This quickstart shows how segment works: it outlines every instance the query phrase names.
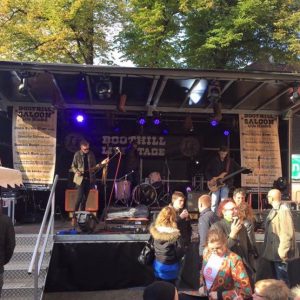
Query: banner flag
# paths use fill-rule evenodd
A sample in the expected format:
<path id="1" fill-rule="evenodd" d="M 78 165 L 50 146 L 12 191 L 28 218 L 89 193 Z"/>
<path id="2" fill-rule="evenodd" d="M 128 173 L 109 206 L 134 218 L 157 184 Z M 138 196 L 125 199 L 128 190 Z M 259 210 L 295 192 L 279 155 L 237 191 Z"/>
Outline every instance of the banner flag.
<path id="1" fill-rule="evenodd" d="M 258 188 L 264 187 L 269 188 L 273 186 L 273 182 L 282 176 L 282 171 L 280 150 L 278 128 L 278 117 L 273 115 L 253 114 L 239 114 L 240 137 L 241 159 L 241 165 L 248 168 L 252 169 L 253 173 L 248 175 L 242 174 L 241 183 L 243 187 Z"/>
<path id="2" fill-rule="evenodd" d="M 56 142 L 57 120 L 57 112 L 55 108 L 47 106 L 13 106 L 13 113 L 12 131 L 13 141 L 13 160 L 14 168 L 20 170 L 22 174 L 23 182 L 27 188 L 38 189 L 48 189 L 48 185 L 52 184 L 55 170 L 56 154 Z"/>

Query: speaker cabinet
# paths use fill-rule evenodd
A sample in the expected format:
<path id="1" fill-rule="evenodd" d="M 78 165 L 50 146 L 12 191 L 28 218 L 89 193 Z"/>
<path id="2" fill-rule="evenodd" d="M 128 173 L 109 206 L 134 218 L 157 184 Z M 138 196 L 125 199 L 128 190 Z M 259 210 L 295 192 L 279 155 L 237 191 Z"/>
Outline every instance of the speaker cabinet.
<path id="1" fill-rule="evenodd" d="M 205 194 L 209 194 L 208 193 L 207 191 L 191 191 L 193 192 L 188 192 L 187 197 L 187 204 L 186 202 L 187 210 L 190 212 L 198 212 L 198 201 L 199 197 Z"/>
<path id="2" fill-rule="evenodd" d="M 86 205 L 86 211 L 88 211 L 93 212 L 98 211 L 99 207 L 98 202 L 99 204 L 98 197 L 98 190 L 92 189 L 91 189 L 89 193 Z M 77 195 L 77 191 L 76 189 L 74 190 L 67 189 L 65 192 L 65 211 L 69 212 L 73 212 L 75 208 L 76 199 Z"/>

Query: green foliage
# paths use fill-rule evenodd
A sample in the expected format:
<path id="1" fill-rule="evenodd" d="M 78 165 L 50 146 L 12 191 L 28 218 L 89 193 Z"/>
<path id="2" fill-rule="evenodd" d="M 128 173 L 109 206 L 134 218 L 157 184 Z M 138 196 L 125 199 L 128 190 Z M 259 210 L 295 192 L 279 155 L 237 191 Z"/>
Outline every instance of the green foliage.
<path id="1" fill-rule="evenodd" d="M 300 1 L 266 0 L 218 0 L 182 0 L 174 1 L 152 0 L 133 0 L 128 2 L 129 7 L 125 21 L 124 29 L 119 36 L 119 49 L 125 53 L 125 57 L 130 59 L 139 66 L 146 66 L 204 68 L 241 68 L 254 61 L 265 60 L 272 55 L 276 62 L 292 63 L 299 61 L 300 53 L 299 32 L 299 11 Z"/>
<path id="2" fill-rule="evenodd" d="M 0 13 L 0 60 L 10 60 L 75 63 L 111 63 L 109 56 L 112 50 L 121 51 L 124 60 L 130 60 L 138 66 L 145 67 L 215 68 L 241 68 L 254 61 L 265 60 L 271 56 L 279 63 L 299 63 L 300 53 L 300 0 L 295 0 L 1 0 Z"/>
<path id="3" fill-rule="evenodd" d="M 119 8 L 120 10 L 120 1 L 117 0 L 108 2 L 104 0 L 2 0 L 0 10 L 0 38 L 2 42 L 0 48 L 0 59 L 5 60 L 37 61 L 44 62 L 85 63 L 92 64 L 95 57 L 101 62 L 107 62 L 105 53 L 109 51 L 109 45 L 106 34 L 106 30 L 111 23 L 111 19 L 117 19 Z"/>

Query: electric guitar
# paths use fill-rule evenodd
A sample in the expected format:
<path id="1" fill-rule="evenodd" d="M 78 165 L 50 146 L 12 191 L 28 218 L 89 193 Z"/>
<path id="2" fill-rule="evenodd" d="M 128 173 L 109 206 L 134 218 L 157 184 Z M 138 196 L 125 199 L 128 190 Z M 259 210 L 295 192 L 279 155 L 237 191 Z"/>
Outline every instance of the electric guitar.
<path id="1" fill-rule="evenodd" d="M 208 188 L 211 192 L 215 192 L 220 188 L 225 185 L 224 182 L 225 181 L 230 178 L 234 176 L 247 170 L 248 170 L 247 174 L 252 173 L 252 172 L 250 169 L 243 167 L 242 168 L 232 173 L 227 175 L 227 172 L 223 172 L 218 176 L 212 178 L 211 180 L 207 181 L 207 184 Z"/>

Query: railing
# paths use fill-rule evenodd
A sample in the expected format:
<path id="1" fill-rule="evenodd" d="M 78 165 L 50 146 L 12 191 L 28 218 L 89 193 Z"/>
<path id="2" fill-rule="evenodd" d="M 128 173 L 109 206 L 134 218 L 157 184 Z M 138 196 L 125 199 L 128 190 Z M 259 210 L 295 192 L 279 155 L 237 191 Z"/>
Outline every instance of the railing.
<path id="1" fill-rule="evenodd" d="M 45 211 L 44 215 L 35 246 L 30 264 L 28 269 L 28 273 L 31 274 L 34 272 L 34 300 L 39 300 L 39 293 L 38 281 L 42 264 L 43 262 L 45 252 L 49 237 L 53 238 L 54 230 L 55 205 L 55 192 L 56 186 L 58 179 L 58 175 L 55 175 L 50 194 Z M 47 220 L 48 222 L 47 229 L 44 238 L 42 246 L 41 243 L 44 230 Z M 41 293 L 40 299 L 43 297 Z M 40 247 L 41 245 L 41 249 L 39 252 Z"/>

